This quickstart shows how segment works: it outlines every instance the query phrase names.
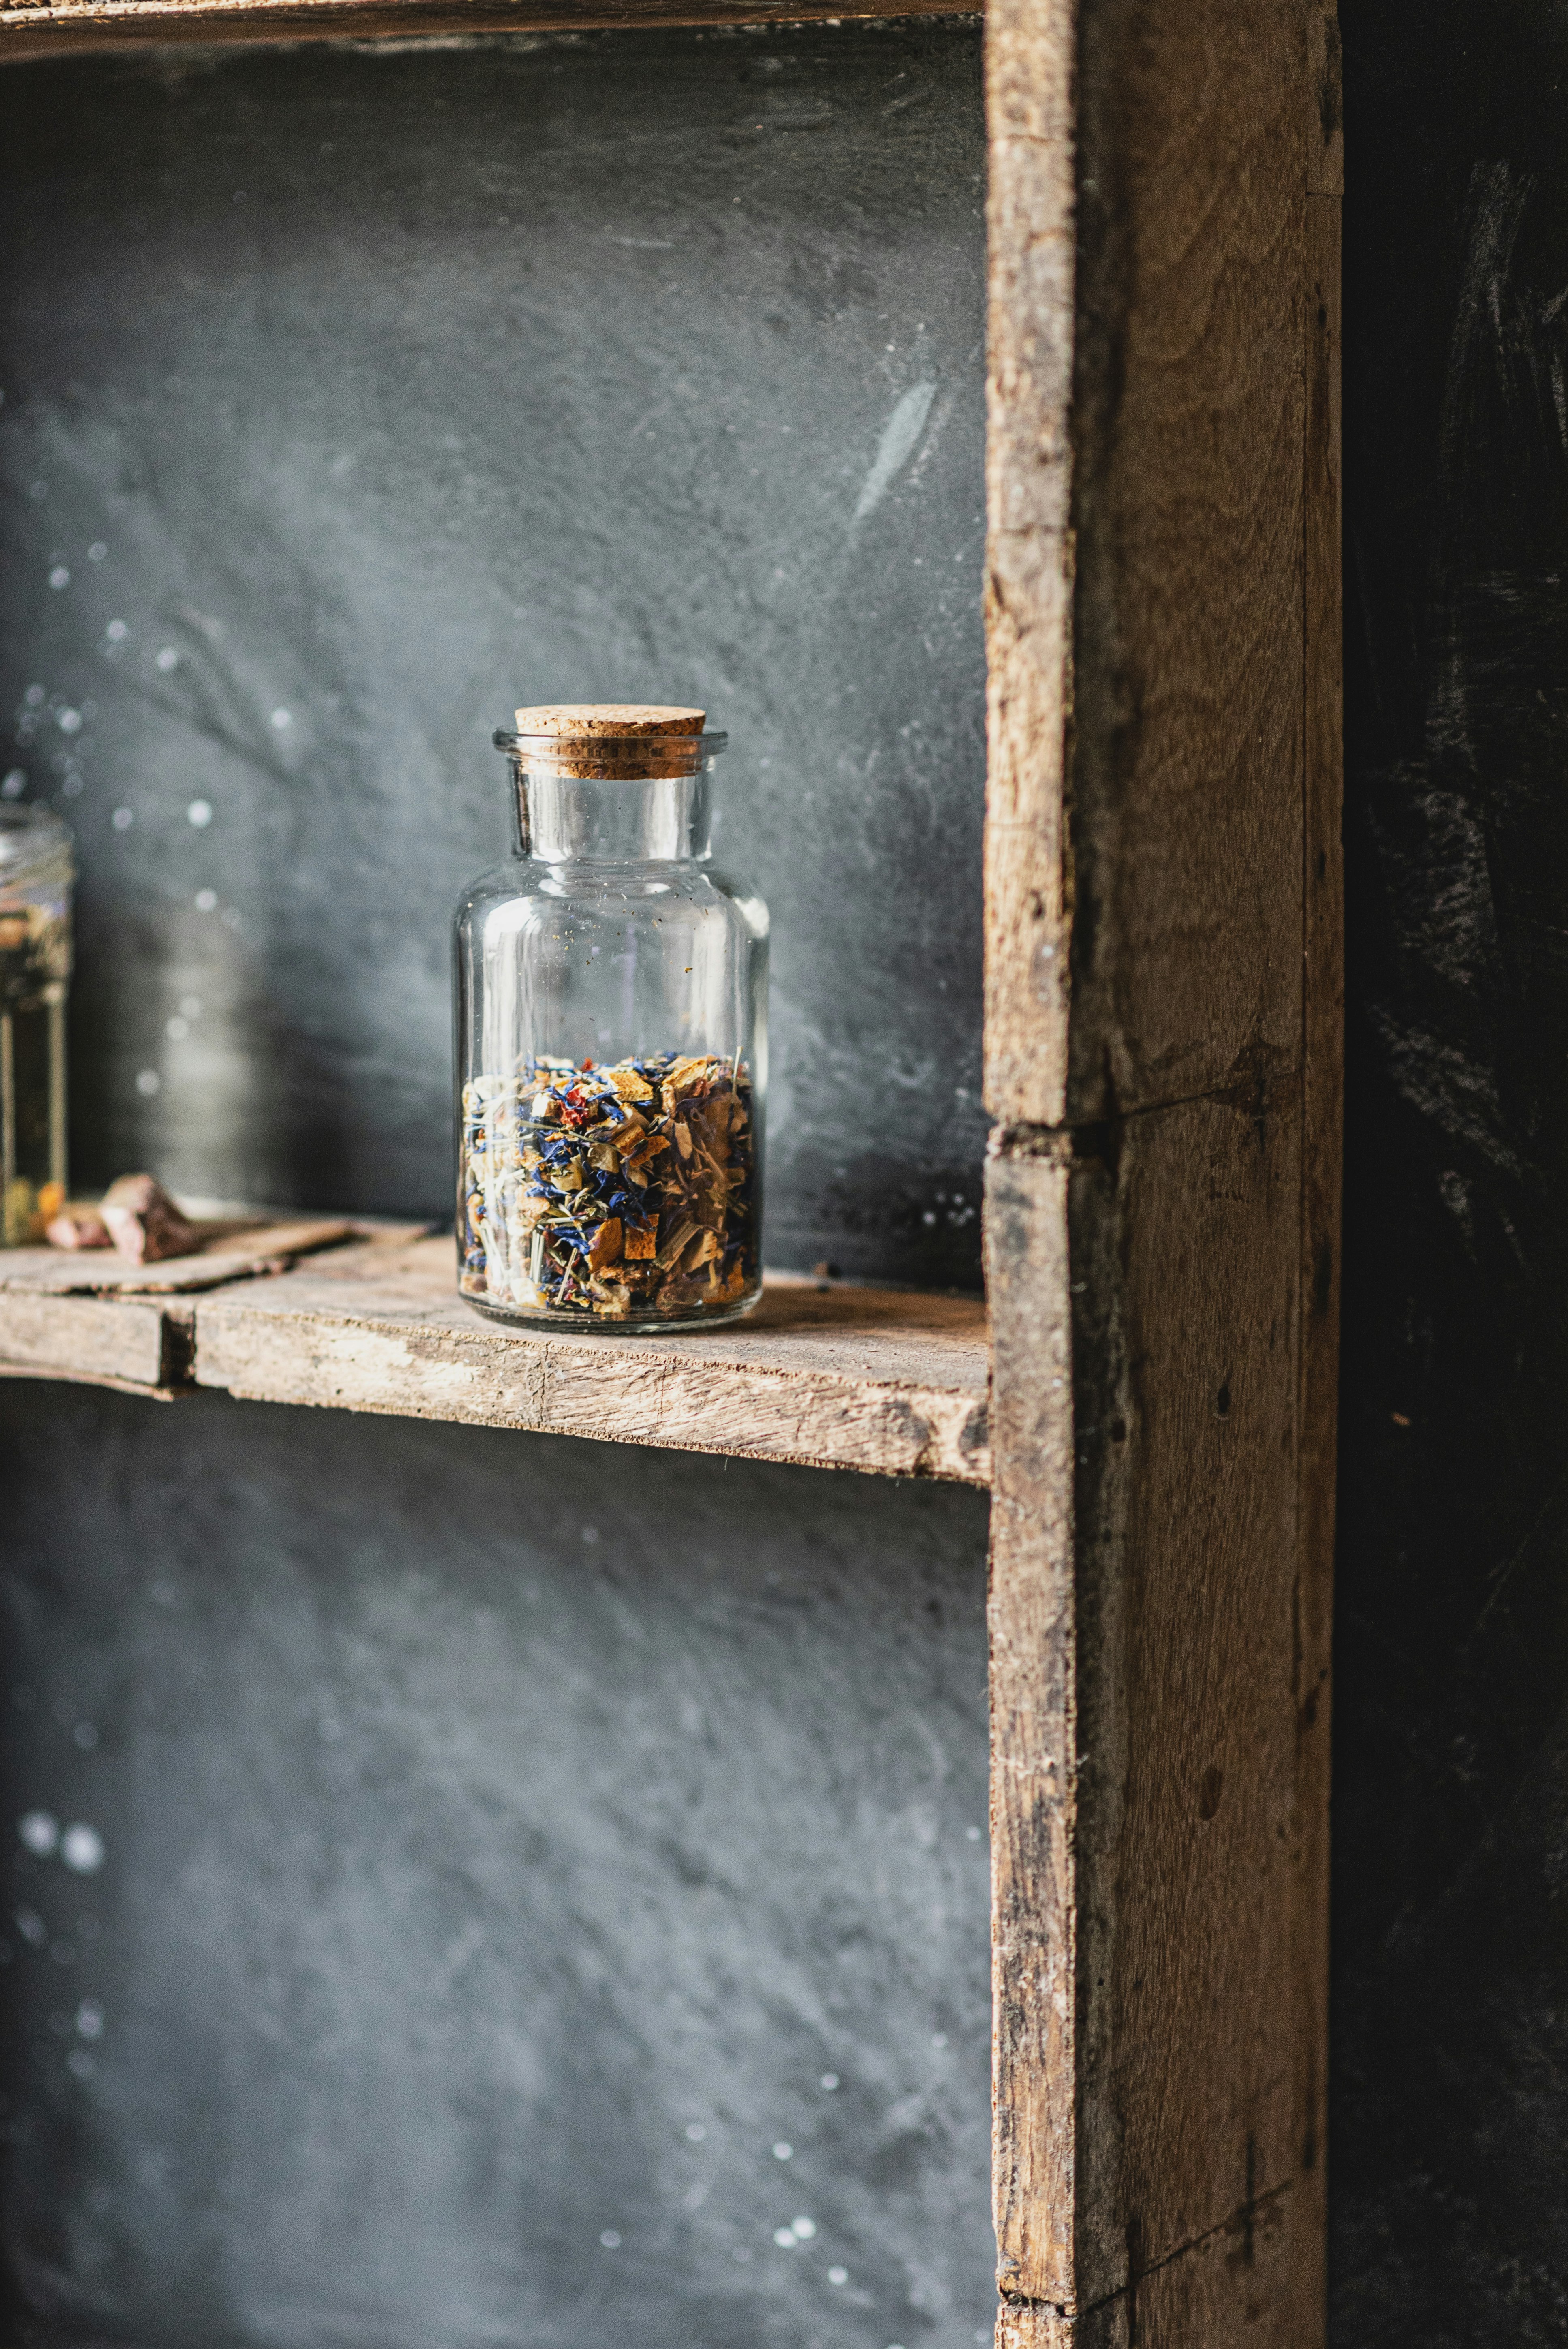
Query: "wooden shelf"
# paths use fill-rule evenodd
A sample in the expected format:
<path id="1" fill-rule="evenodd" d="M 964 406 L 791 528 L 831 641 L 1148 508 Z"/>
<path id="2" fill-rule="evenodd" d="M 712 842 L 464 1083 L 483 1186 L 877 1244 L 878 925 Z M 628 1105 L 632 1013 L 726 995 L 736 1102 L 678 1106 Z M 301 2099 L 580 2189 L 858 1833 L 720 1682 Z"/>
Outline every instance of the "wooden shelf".
<path id="1" fill-rule="evenodd" d="M 798 1276 L 771 1275 L 757 1315 L 727 1328 L 647 1338 L 514 1330 L 482 1319 L 454 1294 L 452 1243 L 396 1227 L 377 1230 L 273 1272 L 264 1234 L 238 1260 L 233 1251 L 139 1270 L 100 1259 L 21 1249 L 0 1261 L 0 1372 L 76 1380 L 166 1399 L 206 1386 L 250 1399 L 483 1424 L 879 1473 L 988 1484 L 988 1360 L 985 1308 L 976 1300 L 822 1285 Z"/>
<path id="2" fill-rule="evenodd" d="M 500 32 L 579 31 L 822 21 L 977 11 L 952 8 L 951 0 L 900 0 L 892 6 L 873 0 L 517 0 L 510 6 L 489 0 L 59 0 L 59 4 L 0 7 L 0 62 L 155 42 L 409 38 L 467 36 Z"/>

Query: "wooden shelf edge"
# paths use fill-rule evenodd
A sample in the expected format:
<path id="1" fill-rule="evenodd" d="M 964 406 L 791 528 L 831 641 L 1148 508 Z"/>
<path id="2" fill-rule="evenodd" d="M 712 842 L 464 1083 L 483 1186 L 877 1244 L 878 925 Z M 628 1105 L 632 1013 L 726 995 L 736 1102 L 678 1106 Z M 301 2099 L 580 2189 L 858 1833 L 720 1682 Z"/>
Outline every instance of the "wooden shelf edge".
<path id="1" fill-rule="evenodd" d="M 192 1383 L 150 1384 L 110 1373 L 81 1368 L 67 1369 L 0 1360 L 0 1379 L 33 1380 L 96 1387 L 161 1402 L 181 1401 L 198 1392 Z"/>
<path id="2" fill-rule="evenodd" d="M 725 0 L 624 0 L 613 6 L 597 0 L 521 0 L 508 8 L 490 0 L 68 0 L 65 5 L 0 8 L 0 62 L 22 62 L 52 56 L 127 48 L 152 43 L 331 40 L 448 39 L 510 32 L 547 33 L 871 20 L 943 16 L 978 16 L 979 10 L 949 7 L 938 0 L 903 0 L 895 7 L 852 0 L 830 6 L 798 0 L 750 0 L 750 5 L 727 5 Z"/>
<path id="3" fill-rule="evenodd" d="M 10 1374 L 60 1378 L 110 1385 L 139 1393 L 171 1391 L 189 1382 L 190 1336 L 188 1306 L 155 1298 L 61 1297 L 10 1293 L 0 1295 L 0 1368 Z"/>
<path id="4" fill-rule="evenodd" d="M 243 1399 L 469 1423 L 866 1473 L 989 1485 L 989 1369 L 985 1309 L 979 1301 L 819 1285 L 776 1276 L 756 1317 L 723 1329 L 652 1337 L 517 1330 L 488 1321 L 454 1296 L 450 1241 L 420 1239 L 401 1246 L 355 1242 L 274 1274 L 260 1273 L 181 1298 L 0 1293 L 0 1373 L 92 1382 L 159 1398 L 207 1387 Z"/>

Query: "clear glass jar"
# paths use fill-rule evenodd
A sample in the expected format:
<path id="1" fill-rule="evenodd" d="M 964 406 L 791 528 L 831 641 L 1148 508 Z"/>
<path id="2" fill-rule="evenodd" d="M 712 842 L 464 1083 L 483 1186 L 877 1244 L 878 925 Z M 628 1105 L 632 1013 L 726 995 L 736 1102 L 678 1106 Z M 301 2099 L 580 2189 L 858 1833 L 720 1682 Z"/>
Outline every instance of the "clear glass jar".
<path id="1" fill-rule="evenodd" d="M 44 806 L 0 803 L 0 1245 L 15 1247 L 42 1240 L 46 1225 L 66 1204 L 67 1170 L 66 1014 L 71 964 L 71 894 L 74 874 L 71 834 L 66 825 Z"/>
<path id="2" fill-rule="evenodd" d="M 593 705 L 519 710 L 517 733 L 494 736 L 509 762 L 517 820 L 512 860 L 473 883 L 458 907 L 455 941 L 459 1168 L 457 1225 L 459 1291 L 482 1311 L 508 1321 L 638 1330 L 730 1320 L 752 1309 L 761 1290 L 759 1247 L 767 1042 L 768 912 L 760 898 L 710 866 L 710 768 L 727 738 L 704 731 L 704 712 Z"/>

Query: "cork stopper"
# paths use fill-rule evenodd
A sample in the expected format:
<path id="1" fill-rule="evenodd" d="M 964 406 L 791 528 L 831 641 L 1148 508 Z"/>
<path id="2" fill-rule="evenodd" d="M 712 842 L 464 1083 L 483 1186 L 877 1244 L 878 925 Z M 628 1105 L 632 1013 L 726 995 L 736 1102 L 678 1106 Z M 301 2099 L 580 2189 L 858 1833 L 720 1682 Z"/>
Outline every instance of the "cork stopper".
<path id="1" fill-rule="evenodd" d="M 515 714 L 518 734 L 623 739 L 701 734 L 706 722 L 705 709 L 650 705 L 545 705 L 518 709 Z"/>
<path id="2" fill-rule="evenodd" d="M 515 712 L 518 736 L 533 739 L 521 760 L 527 771 L 581 780 L 652 780 L 679 777 L 696 771 L 697 747 L 705 727 L 706 710 L 669 706 L 588 704 L 584 705 L 542 705 L 520 709 Z M 537 738 L 553 738 L 560 750 L 543 747 Z M 597 753 L 590 747 L 598 740 L 606 747 Z"/>

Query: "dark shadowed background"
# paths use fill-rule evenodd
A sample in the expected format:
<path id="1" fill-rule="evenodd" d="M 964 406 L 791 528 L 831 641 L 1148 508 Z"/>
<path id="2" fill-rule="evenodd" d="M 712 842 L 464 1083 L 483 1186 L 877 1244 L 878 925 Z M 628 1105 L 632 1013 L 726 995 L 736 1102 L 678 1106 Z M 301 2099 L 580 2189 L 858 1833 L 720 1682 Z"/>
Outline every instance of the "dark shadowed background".
<path id="1" fill-rule="evenodd" d="M 1507 2349 L 1568 2342 L 1568 17 L 1539 0 L 1496 11 L 1465 1 L 1346 0 L 1346 502 L 1350 1026 L 1335 1804 L 1334 2339 L 1346 2349 Z"/>

